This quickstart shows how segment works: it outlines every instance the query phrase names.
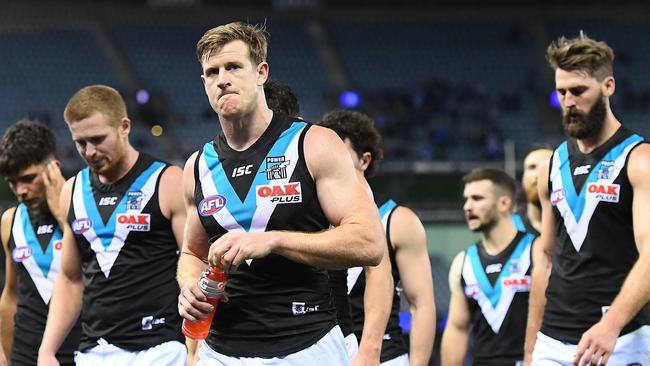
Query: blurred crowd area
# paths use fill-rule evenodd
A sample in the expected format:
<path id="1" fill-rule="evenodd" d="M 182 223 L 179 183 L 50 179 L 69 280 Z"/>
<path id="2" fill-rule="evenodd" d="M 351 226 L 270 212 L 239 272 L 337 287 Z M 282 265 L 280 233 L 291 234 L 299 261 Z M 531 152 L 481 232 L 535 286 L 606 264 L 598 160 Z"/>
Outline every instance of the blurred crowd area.
<path id="1" fill-rule="evenodd" d="M 462 0 L 456 8 L 443 1 L 426 2 L 406 1 L 395 7 L 379 0 L 373 8 L 362 1 L 247 1 L 234 5 L 223 1 L 51 2 L 44 1 L 0 2 L 0 125 L 2 129 L 21 118 L 42 120 L 56 130 L 67 176 L 82 167 L 61 114 L 69 97 L 82 86 L 99 83 L 114 86 L 125 96 L 134 128 L 131 140 L 137 148 L 180 165 L 194 151 L 220 131 L 217 116 L 209 107 L 200 77 L 201 70 L 195 55 L 195 44 L 206 29 L 235 20 L 264 24 L 270 36 L 269 54 L 270 76 L 291 86 L 299 98 L 302 117 L 315 123 L 329 109 L 342 107 L 358 109 L 371 115 L 383 136 L 384 161 L 374 182 L 414 208 L 458 209 L 460 175 L 474 166 L 489 164 L 507 169 L 514 176 L 519 172 L 523 155 L 533 143 L 556 143 L 562 138 L 560 112 L 553 100 L 553 75 L 544 58 L 545 47 L 560 35 L 576 36 L 581 29 L 594 38 L 605 40 L 616 50 L 615 73 L 618 88 L 612 100 L 614 111 L 627 127 L 649 135 L 650 74 L 644 71 L 650 59 L 650 44 L 643 39 L 650 31 L 647 4 L 640 3 L 613 8 L 592 6 L 587 13 L 581 3 L 560 7 L 553 1 L 524 8 L 504 1 L 477 4 Z"/>

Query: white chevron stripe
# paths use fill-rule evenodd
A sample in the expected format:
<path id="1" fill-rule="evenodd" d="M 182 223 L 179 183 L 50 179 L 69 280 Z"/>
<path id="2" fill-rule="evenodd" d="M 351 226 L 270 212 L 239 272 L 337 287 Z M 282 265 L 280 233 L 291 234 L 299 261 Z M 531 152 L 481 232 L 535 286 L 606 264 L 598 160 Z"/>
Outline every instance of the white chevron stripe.
<path id="1" fill-rule="evenodd" d="M 114 235 L 109 246 L 105 249 L 100 239 L 97 235 L 93 227 L 91 227 L 83 233 L 84 238 L 89 242 L 95 254 L 101 269 L 107 278 L 130 232 L 125 225 L 120 225 L 116 223 Z M 156 183 L 160 174 L 166 166 L 161 166 L 149 177 L 147 181 L 141 189 L 142 195 L 140 208 L 136 210 L 126 210 L 125 213 L 136 215 L 140 214 L 151 198 L 155 193 Z M 78 172 L 76 182 L 73 194 L 73 205 L 76 218 L 89 218 L 84 203 L 82 189 L 83 182 L 82 177 L 82 172 Z"/>
<path id="2" fill-rule="evenodd" d="M 513 299 L 517 292 L 515 288 L 501 284 L 501 294 L 496 307 L 493 307 L 487 295 L 481 290 L 473 270 L 470 259 L 466 255 L 462 271 L 462 275 L 466 284 L 466 288 L 471 287 L 476 291 L 473 297 L 478 303 L 484 317 L 494 332 L 498 333 L 508 311 Z M 527 245 L 519 259 L 519 267 L 521 273 L 526 273 L 530 266 L 530 256 L 531 244 Z"/>
<path id="3" fill-rule="evenodd" d="M 277 204 L 278 203 L 271 203 L 269 199 L 258 203 L 252 218 L 250 232 L 262 232 L 266 231 L 267 224 Z M 293 174 L 298 162 L 299 154 L 298 144 L 301 134 L 305 131 L 303 126 L 300 131 L 296 133 L 289 145 L 284 155 L 289 164 L 286 166 L 287 178 L 274 180 L 272 181 L 274 185 L 280 185 L 288 183 Z M 199 180 L 200 178 L 203 197 L 208 197 L 220 194 L 219 193 L 205 159 L 205 154 L 202 154 L 199 163 Z M 228 202 L 226 205 L 218 211 L 212 214 L 213 218 L 225 229 L 229 232 L 245 232 L 245 229 L 240 225 L 227 208 Z M 248 265 L 252 264 L 252 259 L 245 259 Z M 258 194 L 256 189 L 248 194 Z"/>
<path id="4" fill-rule="evenodd" d="M 579 192 L 575 192 L 578 196 L 577 199 L 584 199 L 585 201 L 583 212 L 579 220 L 576 219 L 566 199 L 559 201 L 556 206 L 563 219 L 565 228 L 571 239 L 573 245 L 577 252 L 579 252 L 583 244 L 587 234 L 589 223 L 597 205 L 601 202 L 585 192 L 584 198 L 579 197 Z M 618 176 L 625 165 L 626 159 L 632 148 L 639 142 L 628 145 L 623 152 L 614 162 L 609 179 L 600 179 L 596 182 L 600 184 L 611 184 Z M 553 157 L 553 165 L 550 176 L 553 191 L 562 189 L 566 189 L 561 177 L 561 163 L 568 164 L 570 161 L 560 162 L 559 154 L 556 150 Z"/>
<path id="5" fill-rule="evenodd" d="M 33 255 L 21 262 L 25 267 L 45 304 L 48 304 L 51 297 L 54 281 L 58 273 L 60 261 L 60 254 L 61 250 L 57 250 L 53 248 L 53 258 L 47 278 L 44 275 L 40 267 L 37 263 Z M 29 248 L 24 232 L 24 229 L 22 224 L 23 220 L 21 209 L 16 208 L 16 213 L 12 228 L 12 234 L 16 248 Z M 28 217 L 26 221 L 30 221 Z M 53 241 L 51 245 L 55 244 Z"/>

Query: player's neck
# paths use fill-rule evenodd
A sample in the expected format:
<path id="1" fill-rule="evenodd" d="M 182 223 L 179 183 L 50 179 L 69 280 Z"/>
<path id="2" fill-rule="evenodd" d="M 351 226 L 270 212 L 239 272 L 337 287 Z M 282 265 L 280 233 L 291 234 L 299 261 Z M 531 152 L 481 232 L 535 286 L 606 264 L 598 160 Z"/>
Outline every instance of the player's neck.
<path id="1" fill-rule="evenodd" d="M 577 139 L 577 145 L 581 153 L 588 154 L 604 143 L 614 135 L 621 125 L 621 124 L 613 115 L 610 109 L 607 115 L 603 127 L 599 133 L 595 136 L 590 138 L 582 139 Z"/>
<path id="2" fill-rule="evenodd" d="M 489 230 L 482 233 L 482 237 L 481 239 L 486 252 L 490 255 L 493 256 L 497 255 L 507 248 L 517 234 L 517 229 L 512 224 L 512 219 L 509 215 L 508 218 L 503 218 L 498 221 L 496 225 Z"/>
<path id="3" fill-rule="evenodd" d="M 133 148 L 129 143 L 126 148 L 127 153 L 110 172 L 99 174 L 98 175 L 100 182 L 107 185 L 113 184 L 121 179 L 128 174 L 135 164 L 139 156 L 139 152 Z"/>
<path id="4" fill-rule="evenodd" d="M 273 117 L 273 113 L 265 104 L 259 105 L 250 113 L 233 119 L 220 118 L 222 130 L 229 146 L 236 151 L 244 151 L 256 142 L 266 130 L 270 124 Z"/>
<path id="5" fill-rule="evenodd" d="M 528 219 L 528 220 L 535 229 L 539 232 L 541 232 L 541 207 L 538 205 L 528 202 L 530 203 L 527 203 L 526 215 Z"/>

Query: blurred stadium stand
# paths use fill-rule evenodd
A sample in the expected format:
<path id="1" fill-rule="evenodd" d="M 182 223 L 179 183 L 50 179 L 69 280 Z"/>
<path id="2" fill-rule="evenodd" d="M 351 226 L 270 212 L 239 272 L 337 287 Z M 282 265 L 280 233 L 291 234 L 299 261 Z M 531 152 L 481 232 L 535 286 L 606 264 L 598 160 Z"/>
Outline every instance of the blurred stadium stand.
<path id="1" fill-rule="evenodd" d="M 479 166 L 506 167 L 511 174 L 517 174 L 524 151 L 534 142 L 558 142 L 562 137 L 559 112 L 549 104 L 554 78 L 543 57 L 546 46 L 559 35 L 574 36 L 582 29 L 595 38 L 606 40 L 616 50 L 615 73 L 618 91 L 612 100 L 614 111 L 625 125 L 650 137 L 650 75 L 645 71 L 650 59 L 648 4 L 640 1 L 618 1 L 615 6 L 602 0 L 573 1 L 571 7 L 558 0 L 536 1 L 527 6 L 510 0 L 480 2 L 471 0 L 404 1 L 372 0 L 242 0 L 233 8 L 229 2 L 214 0 L 154 0 L 97 2 L 0 1 L 0 126 L 2 130 L 21 117 L 43 120 L 56 130 L 67 176 L 83 165 L 74 148 L 62 117 L 63 108 L 74 91 L 86 85 L 101 83 L 116 87 L 125 96 L 134 124 L 132 142 L 138 147 L 181 165 L 186 157 L 219 131 L 218 122 L 205 97 L 195 53 L 196 40 L 211 26 L 235 20 L 265 23 L 270 34 L 269 60 L 271 76 L 289 84 L 299 96 L 303 118 L 317 122 L 325 111 L 338 106 L 341 91 L 356 91 L 361 98 L 357 108 L 373 116 L 384 137 L 386 160 L 371 185 L 416 210 L 427 226 L 439 316 L 445 314 L 448 301 L 447 268 L 452 257 L 477 237 L 467 231 L 462 219 L 460 178 L 464 172 Z M 8 205 L 13 198 L 5 185 L 0 186 L 0 199 Z M 154 138 L 151 126 L 160 124 L 164 134 Z"/>

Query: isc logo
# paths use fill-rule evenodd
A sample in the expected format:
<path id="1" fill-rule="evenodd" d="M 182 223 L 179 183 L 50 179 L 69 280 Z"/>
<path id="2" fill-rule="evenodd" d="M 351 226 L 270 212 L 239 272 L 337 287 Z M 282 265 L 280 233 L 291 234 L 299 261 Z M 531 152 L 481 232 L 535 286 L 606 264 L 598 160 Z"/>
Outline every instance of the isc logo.
<path id="1" fill-rule="evenodd" d="M 205 198 L 200 202 L 198 206 L 200 215 L 203 216 L 210 216 L 225 207 L 227 201 L 225 197 L 220 195 L 210 196 Z"/>
<path id="2" fill-rule="evenodd" d="M 75 234 L 80 235 L 84 233 L 92 227 L 92 221 L 88 218 L 81 218 L 74 220 L 71 226 L 71 227 Z"/>
<path id="3" fill-rule="evenodd" d="M 117 200 L 117 197 L 102 197 L 99 202 L 100 207 L 101 206 L 104 206 L 115 205 Z"/>
<path id="4" fill-rule="evenodd" d="M 240 167 L 235 167 L 237 168 L 233 169 L 231 177 L 239 177 L 241 176 L 250 174 L 252 171 L 252 169 L 253 165 L 251 164 L 249 165 L 244 166 Z"/>
<path id="5" fill-rule="evenodd" d="M 32 256 L 32 249 L 29 247 L 16 247 L 12 252 L 12 256 L 15 262 L 21 262 L 28 259 Z"/>
<path id="6" fill-rule="evenodd" d="M 37 228 L 37 235 L 41 235 L 44 234 L 53 233 L 53 225 L 42 225 Z"/>
<path id="7" fill-rule="evenodd" d="M 118 224 L 124 226 L 127 230 L 132 231 L 150 231 L 150 214 L 120 214 L 116 216 Z"/>
<path id="8" fill-rule="evenodd" d="M 302 202 L 301 186 L 300 182 L 295 182 L 282 185 L 264 185 L 256 187 L 257 199 L 257 203 L 266 202 L 279 204 L 298 203 Z"/>

